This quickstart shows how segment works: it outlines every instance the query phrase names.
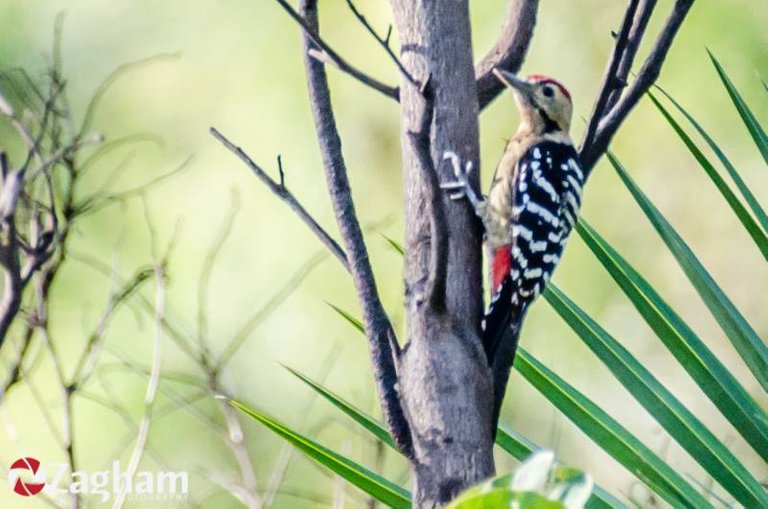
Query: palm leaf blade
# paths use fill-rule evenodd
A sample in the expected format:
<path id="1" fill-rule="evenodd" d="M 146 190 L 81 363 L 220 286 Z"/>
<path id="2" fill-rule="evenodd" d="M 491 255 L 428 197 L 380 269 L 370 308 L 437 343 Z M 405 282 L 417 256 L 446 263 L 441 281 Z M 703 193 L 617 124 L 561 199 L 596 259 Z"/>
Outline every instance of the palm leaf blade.
<path id="1" fill-rule="evenodd" d="M 608 151 L 607 155 L 609 160 L 621 179 L 669 249 L 688 278 L 730 341 L 747 365 L 764 390 L 768 391 L 768 346 L 760 339 L 755 331 L 724 293 L 685 242 L 636 184 L 613 154 Z"/>
<path id="2" fill-rule="evenodd" d="M 537 360 L 523 348 L 518 351 L 514 367 L 543 395 L 597 444 L 626 468 L 632 472 L 674 507 L 712 508 L 711 504 L 701 495 L 681 476 L 598 406 Z"/>
<path id="3" fill-rule="evenodd" d="M 718 158 L 734 182 L 760 224 L 764 231 L 768 232 L 768 215 L 742 178 L 733 164 L 710 135 L 706 132 L 697 120 L 677 101 L 661 87 L 657 87 L 689 122 L 710 147 L 713 152 Z"/>
<path id="4" fill-rule="evenodd" d="M 628 263 L 583 219 L 577 225 L 577 232 L 614 280 L 621 288 L 650 327 L 702 390 L 745 439 L 764 459 L 768 459 L 768 418 L 765 413 L 755 402 L 718 358 L 636 270 Z"/>
<path id="5" fill-rule="evenodd" d="M 760 484 L 713 433 L 678 400 L 627 350 L 555 286 L 550 284 L 544 296 L 554 309 L 633 396 L 696 461 L 719 483 L 740 502 L 746 506 L 768 506 L 768 495 Z"/>
<path id="6" fill-rule="evenodd" d="M 700 165 L 705 171 L 738 218 L 761 252 L 764 258 L 768 261 L 768 238 L 763 230 L 752 217 L 711 163 L 693 141 L 652 93 L 648 93 L 650 99 L 668 122 Z"/>
<path id="7" fill-rule="evenodd" d="M 725 71 L 712 53 L 708 49 L 708 53 L 719 76 L 737 110 L 750 134 L 754 140 L 766 163 L 768 163 L 768 137 L 752 112 L 730 79 Z"/>
<path id="8" fill-rule="evenodd" d="M 377 439 L 399 452 L 396 445 L 388 432 L 383 425 L 344 399 L 298 371 L 286 366 L 286 369 L 310 387 L 320 395 L 371 433 Z"/>
<path id="9" fill-rule="evenodd" d="M 288 428 L 269 416 L 257 411 L 238 401 L 232 400 L 228 402 L 235 408 L 256 420 L 294 446 L 307 456 L 335 473 L 366 493 L 383 503 L 397 509 L 410 509 L 410 493 L 401 487 L 389 481 L 360 465 L 336 453 L 314 441 Z"/>

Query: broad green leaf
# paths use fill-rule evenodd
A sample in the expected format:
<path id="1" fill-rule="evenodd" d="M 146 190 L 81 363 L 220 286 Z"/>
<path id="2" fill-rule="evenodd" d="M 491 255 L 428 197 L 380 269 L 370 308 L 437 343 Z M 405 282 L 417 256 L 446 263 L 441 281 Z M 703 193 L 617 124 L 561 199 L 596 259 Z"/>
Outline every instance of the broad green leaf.
<path id="1" fill-rule="evenodd" d="M 682 447 L 694 459 L 721 485 L 737 500 L 747 507 L 768 507 L 768 495 L 762 486 L 715 435 L 678 400 L 627 350 L 555 286 L 550 284 L 544 295 L 547 301 L 633 396 Z"/>
<path id="2" fill-rule="evenodd" d="M 551 450 L 539 450 L 529 455 L 511 474 L 499 476 L 464 491 L 448 508 L 489 508 L 494 507 L 543 508 L 582 509 L 591 495 L 594 484 L 591 476 L 573 468 L 565 467 L 557 463 L 555 455 Z"/>
<path id="3" fill-rule="evenodd" d="M 516 459 L 522 461 L 535 451 L 542 448 L 528 438 L 502 423 L 499 423 L 496 436 L 496 445 Z M 613 508 L 624 509 L 626 506 L 602 487 L 595 485 L 592 496 L 586 505 L 587 509 L 608 509 Z"/>
<path id="4" fill-rule="evenodd" d="M 560 502 L 549 500 L 545 497 L 537 493 L 531 492 L 513 492 L 506 488 L 494 488 L 489 491 L 482 493 L 474 493 L 461 497 L 457 500 L 448 506 L 448 509 L 483 509 L 502 508 L 537 509 L 564 509 L 565 506 Z"/>
<path id="5" fill-rule="evenodd" d="M 346 311 L 330 303 L 327 303 L 330 307 L 350 324 L 361 333 L 365 334 L 364 327 L 362 321 L 356 318 Z"/>
<path id="6" fill-rule="evenodd" d="M 751 136 L 752 136 L 766 163 L 768 163 L 768 137 L 756 118 L 733 84 L 727 74 L 711 52 L 707 50 L 720 78 Z"/>
<path id="7" fill-rule="evenodd" d="M 667 97 L 670 101 L 686 118 L 707 143 L 718 158 L 732 179 L 752 211 L 765 232 L 768 232 L 768 215 L 742 178 L 737 170 L 730 160 L 706 131 L 701 126 L 673 97 L 660 87 L 656 87 L 663 94 Z"/>
<path id="8" fill-rule="evenodd" d="M 407 509 L 411 508 L 410 499 L 410 493 L 401 487 L 358 464 L 336 453 L 314 441 L 292 430 L 263 413 L 257 411 L 238 401 L 230 400 L 229 404 L 258 421 L 294 446 L 307 456 L 335 473 L 366 493 L 383 503 L 393 508 L 400 509 Z"/>
<path id="9" fill-rule="evenodd" d="M 768 390 L 768 348 L 751 326 L 719 287 L 689 247 L 660 212 L 643 193 L 612 153 L 608 152 L 607 157 L 632 195 L 676 259 L 690 281 L 728 338 L 766 392 Z"/>
<path id="10" fill-rule="evenodd" d="M 303 374 L 289 367 L 285 366 L 287 370 L 303 382 L 308 385 L 320 395 L 371 433 L 377 439 L 381 441 L 393 449 L 399 452 L 396 445 L 387 430 L 377 421 L 358 408 Z"/>
<path id="11" fill-rule="evenodd" d="M 514 366 L 528 381 L 565 415 L 604 450 L 674 507 L 687 508 L 712 508 L 711 504 L 701 495 L 678 473 L 598 406 L 542 364 L 524 349 L 519 348 Z"/>
<path id="12" fill-rule="evenodd" d="M 650 99 L 659 110 L 718 189 L 751 237 L 766 260 L 768 260 L 768 238 L 762 228 L 755 221 L 712 164 L 681 127 L 657 99 L 654 95 L 648 92 Z"/>
<path id="13" fill-rule="evenodd" d="M 768 460 L 768 417 L 738 382 L 732 374 L 693 331 L 640 274 L 630 265 L 584 220 L 580 219 L 577 225 L 577 232 L 627 296 L 650 327 L 707 396 L 745 439 L 764 459 Z"/>

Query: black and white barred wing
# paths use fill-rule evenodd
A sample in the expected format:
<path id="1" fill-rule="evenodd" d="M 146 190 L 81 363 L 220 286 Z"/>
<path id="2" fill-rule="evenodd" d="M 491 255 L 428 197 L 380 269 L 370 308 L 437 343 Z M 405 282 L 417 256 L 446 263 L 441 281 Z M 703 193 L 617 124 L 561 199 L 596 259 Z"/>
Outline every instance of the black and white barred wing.
<path id="1" fill-rule="evenodd" d="M 543 290 L 560 260 L 564 246 L 573 227 L 580 207 L 583 175 L 578 165 L 576 153 L 571 145 L 547 141 L 531 147 L 519 162 L 512 209 L 512 259 L 511 279 L 516 289 L 511 296 L 513 305 L 517 307 L 520 315 L 527 307 Z"/>

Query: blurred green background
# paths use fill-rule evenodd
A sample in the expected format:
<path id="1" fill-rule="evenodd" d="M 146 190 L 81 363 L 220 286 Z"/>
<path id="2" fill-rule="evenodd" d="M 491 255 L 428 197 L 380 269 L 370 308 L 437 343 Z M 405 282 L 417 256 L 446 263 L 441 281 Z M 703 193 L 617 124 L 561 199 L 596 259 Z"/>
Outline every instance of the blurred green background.
<path id="1" fill-rule="evenodd" d="M 207 294 L 211 350 L 220 352 L 251 314 L 262 306 L 322 247 L 295 216 L 207 133 L 215 125 L 276 176 L 276 156 L 282 153 L 287 185 L 324 226 L 335 232 L 309 111 L 296 24 L 271 0 L 111 0 L 3 0 L 0 4 L 0 67 L 22 67 L 41 78 L 49 61 L 56 13 L 66 12 L 63 42 L 64 67 L 74 111 L 81 115 L 95 87 L 117 65 L 160 53 L 178 53 L 178 58 L 145 66 L 121 80 L 107 93 L 94 127 L 109 139 L 140 132 L 161 136 L 163 145 L 148 143 L 118 151 L 102 162 L 87 184 L 97 187 L 117 165 L 126 165 L 115 188 L 130 189 L 174 168 L 192 154 L 192 164 L 151 192 L 145 203 L 162 246 L 178 231 L 177 242 L 169 269 L 168 316 L 195 341 L 200 271 L 234 201 L 240 204 L 232 232 L 222 249 Z M 326 305 L 326 301 L 357 313 L 353 288 L 340 264 L 327 257 L 301 281 L 291 296 L 258 325 L 223 372 L 227 391 L 373 468 L 378 468 L 375 449 L 346 421 L 281 367 L 281 362 L 319 379 L 363 408 L 378 414 L 364 341 Z M 649 195 L 670 219 L 761 336 L 768 336 L 768 267 L 719 194 L 652 105 L 645 99 L 618 133 L 612 147 Z M 697 2 L 676 40 L 659 82 L 700 120 L 730 156 L 762 203 L 768 195 L 766 169 L 709 62 L 705 48 L 712 49 L 761 120 L 768 118 L 768 104 L 760 78 L 768 77 L 768 3 L 754 0 Z M 385 305 L 402 330 L 402 260 L 381 235 L 402 239 L 398 105 L 331 69 L 330 80 L 358 211 L 369 232 L 368 245 Z M 647 277 L 756 396 L 759 388 L 655 233 L 606 162 L 597 165 L 586 192 L 583 215 Z M 677 365 L 578 238 L 572 242 L 554 280 L 641 360 L 764 480 L 768 471 Z M 550 74 L 566 84 L 575 98 L 574 138 L 579 140 L 612 45 L 610 30 L 617 28 L 625 3 L 601 0 L 542 0 L 535 36 L 523 71 Z M 186 506 L 218 508 L 242 506 L 209 473 L 228 478 L 237 470 L 220 432 L 209 425 L 204 416 L 219 418 L 216 403 L 190 384 L 164 379 L 149 443 L 158 456 L 146 454 L 141 469 L 190 470 L 191 496 Z M 701 470 L 632 399 L 543 301 L 533 307 L 521 344 L 596 401 L 680 471 L 707 482 Z M 592 473 L 598 482 L 615 493 L 644 496 L 643 488 L 514 373 L 501 419 L 543 445 L 551 446 L 565 462 Z M 105 384 L 138 421 L 142 415 L 146 376 L 120 366 L 123 361 L 145 368 L 151 363 L 153 320 L 128 306 L 110 324 L 103 364 L 89 391 L 106 397 Z M 142 201 L 133 200 L 89 217 L 80 225 L 72 247 L 128 274 L 153 260 Z M 53 290 L 52 329 L 65 361 L 74 362 L 109 297 L 110 280 L 87 265 L 72 259 Z M 65 459 L 29 386 L 19 385 L 0 406 L 0 465 L 4 471 L 17 456 L 30 455 L 49 463 Z M 81 470 L 102 470 L 119 457 L 126 463 L 134 436 L 121 417 L 83 397 L 75 402 L 75 448 Z M 352 63 L 392 84 L 399 78 L 392 64 L 340 0 L 321 2 L 325 38 Z M 291 460 L 273 507 L 327 507 L 332 502 L 335 481 L 298 455 Z M 484 188 L 517 118 L 511 99 L 503 95 L 480 116 Z M 284 446 L 281 440 L 254 423 L 244 422 L 247 444 L 262 491 L 269 482 Z M 475 54 L 480 58 L 497 36 L 505 1 L 488 0 L 471 5 Z M 54 420 L 61 410 L 50 364 L 38 351 L 31 380 Z M 163 373 L 203 378 L 196 366 L 166 338 Z M 357 5 L 382 33 L 392 21 L 387 2 L 360 1 Z M 26 500 L 0 488 L 0 507 L 46 507 L 40 500 Z M 393 481 L 407 479 L 406 463 L 388 456 L 381 469 Z M 648 32 L 655 34 L 671 1 L 661 1 Z M 362 507 L 362 496 L 349 489 L 346 507 Z M 15 346 L 10 342 L 0 353 L 0 362 L 7 363 Z M 164 503 L 133 503 L 129 507 L 165 507 Z M 513 466 L 506 458 L 498 463 L 499 472 Z M 0 145 L 12 143 L 3 130 Z"/>

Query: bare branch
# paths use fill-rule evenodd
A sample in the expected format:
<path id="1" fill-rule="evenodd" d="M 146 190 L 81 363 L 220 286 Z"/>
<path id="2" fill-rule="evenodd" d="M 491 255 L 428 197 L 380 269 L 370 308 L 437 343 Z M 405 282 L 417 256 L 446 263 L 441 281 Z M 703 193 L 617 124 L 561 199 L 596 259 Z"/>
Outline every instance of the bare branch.
<path id="1" fill-rule="evenodd" d="M 159 385 L 162 362 L 162 347 L 163 333 L 162 318 L 164 314 L 165 300 L 165 280 L 164 267 L 166 260 L 156 260 L 154 270 L 156 290 L 155 297 L 155 329 L 152 366 L 145 395 L 145 405 L 144 414 L 140 423 L 135 446 L 127 467 L 126 474 L 129 479 L 135 475 L 144 452 L 146 448 L 154 404 Z M 121 509 L 126 502 L 127 491 L 122 491 L 116 496 L 112 509 Z"/>
<path id="2" fill-rule="evenodd" d="M 93 332 L 89 334 L 86 345 L 76 363 L 72 378 L 72 384 L 76 386 L 82 385 L 94 370 L 100 349 L 100 345 L 103 339 L 110 321 L 122 304 L 142 286 L 144 282 L 148 281 L 152 274 L 152 269 L 140 269 L 132 277 L 113 292 L 107 305 L 101 315 Z"/>
<path id="3" fill-rule="evenodd" d="M 356 7 L 352 0 L 346 0 L 347 4 L 352 12 L 358 20 L 373 37 L 384 49 L 398 68 L 401 74 L 412 84 L 416 86 L 419 86 L 417 82 L 404 66 L 389 44 L 392 31 L 392 26 L 390 25 L 388 29 L 387 34 L 384 38 L 380 37 L 369 23 L 365 17 Z"/>
<path id="4" fill-rule="evenodd" d="M 403 453 L 410 458 L 412 445 L 410 431 L 401 406 L 397 389 L 398 378 L 396 365 L 399 354 L 399 347 L 391 324 L 381 303 L 360 226 L 356 214 L 330 98 L 330 93 L 324 67 L 305 53 L 304 59 L 311 105 L 330 197 L 348 257 L 350 270 L 360 303 L 374 369 L 374 375 L 385 419 L 394 438 Z M 311 31 L 317 33 L 319 25 L 316 0 L 300 0 L 300 11 Z M 303 43 L 306 53 L 315 46 L 315 41 L 305 32 Z"/>
<path id="5" fill-rule="evenodd" d="M 162 324 L 165 332 L 184 353 L 191 359 L 197 361 L 199 360 L 198 353 L 188 340 L 186 335 L 173 323 L 169 320 L 166 312 L 162 317 Z M 112 275 L 111 267 L 103 262 L 98 258 L 85 253 L 75 252 L 70 252 L 70 257 L 74 260 L 108 277 Z M 154 306 L 152 301 L 139 293 L 134 300 L 128 302 L 133 302 L 137 303 L 142 311 L 151 315 L 154 315 Z"/>
<path id="6" fill-rule="evenodd" d="M 516 73 L 522 65 L 534 31 L 538 6 L 538 0 L 509 0 L 506 13 L 499 37 L 494 45 L 480 62 L 475 66 L 479 106 L 481 110 L 491 102 L 503 90 L 504 86 L 493 74 L 493 69 L 498 68 L 511 72 Z"/>
<path id="7" fill-rule="evenodd" d="M 93 94 L 86 109 L 85 116 L 78 135 L 79 138 L 85 136 L 91 127 L 96 112 L 103 98 L 113 85 L 123 77 L 133 71 L 158 62 L 174 61 L 179 59 L 180 54 L 160 54 L 138 60 L 121 65 L 111 72 L 99 85 Z"/>
<path id="8" fill-rule="evenodd" d="M 597 126 L 593 141 L 588 144 L 583 144 L 580 153 L 581 162 L 584 169 L 589 172 L 596 162 L 607 149 L 612 137 L 630 112 L 659 76 L 661 68 L 676 35 L 681 25 L 693 4 L 695 0 L 676 0 L 671 12 L 664 25 L 654 45 L 632 84 L 628 88 L 616 101 L 615 105 L 597 120 Z M 640 36 L 644 31 L 643 23 L 648 23 L 641 17 L 649 16 L 653 6 L 646 2 L 640 11 L 637 23 L 637 31 L 635 35 Z M 631 66 L 631 61 L 617 67 L 617 72 L 625 72 L 626 66 Z M 637 39 L 632 41 L 632 45 L 637 46 L 641 41 Z M 631 0 L 630 8 L 637 0 Z"/>
<path id="9" fill-rule="evenodd" d="M 110 179 L 94 194 L 72 204 L 72 208 L 75 215 L 80 215 L 86 213 L 93 213 L 113 204 L 123 202 L 132 198 L 139 197 L 177 175 L 186 169 L 193 160 L 195 156 L 189 156 L 177 167 L 133 188 L 111 194 L 102 194 L 110 184 Z M 119 173 L 122 169 L 124 165 L 120 165 L 115 171 Z M 77 180 L 73 184 L 76 189 Z"/>
<path id="10" fill-rule="evenodd" d="M 603 117 L 610 95 L 616 91 L 621 89 L 627 84 L 621 81 L 617 73 L 628 45 L 630 32 L 640 0 L 630 0 L 624 16 L 620 30 L 617 34 L 613 52 L 606 68 L 601 86 L 582 142 L 582 146 L 589 146 L 593 143 L 599 122 Z M 639 39 L 634 43 L 639 44 Z"/>
<path id="11" fill-rule="evenodd" d="M 207 254 L 204 259 L 198 282 L 197 336 L 201 351 L 201 359 L 206 360 L 209 355 L 207 344 L 208 328 L 208 301 L 211 276 L 215 267 L 217 259 L 221 251 L 232 231 L 235 219 L 240 207 L 239 194 L 233 189 L 231 193 L 231 204 L 230 209 L 227 213 L 223 223 Z"/>
<path id="12" fill-rule="evenodd" d="M 34 334 L 34 327 L 27 325 L 24 336 L 17 354 L 8 370 L 9 375 L 0 388 L 0 404 L 4 400 L 9 390 L 21 380 L 21 376 L 24 369 L 23 365 L 30 348 Z"/>
<path id="13" fill-rule="evenodd" d="M 239 420 L 239 412 L 224 400 L 216 398 L 217 403 L 226 423 L 226 441 L 238 465 L 242 482 L 242 488 L 236 492 L 243 503 L 248 509 L 261 509 L 262 503 L 258 493 L 258 483 L 254 472 L 254 468 L 247 448 L 244 442 L 244 433 Z M 225 395 L 217 376 L 210 376 L 209 386 L 212 395 L 221 394 Z"/>
<path id="14" fill-rule="evenodd" d="M 239 157 L 268 188 L 288 205 L 342 264 L 349 271 L 349 265 L 345 252 L 339 245 L 319 224 L 306 210 L 287 188 L 276 182 L 239 147 L 235 145 L 215 128 L 211 127 L 210 130 L 211 134 L 229 150 Z"/>
<path id="15" fill-rule="evenodd" d="M 4 241 L 0 238 L 0 265 L 4 273 L 4 285 L 2 300 L 0 300 L 0 348 L 7 336 L 9 328 L 20 310 L 23 290 L 23 284 L 19 262 L 19 248 L 14 216 L 15 204 L 9 212 L 11 216 L 3 219 L 0 227 L 6 232 L 1 232 L 6 237 Z M 3 192 L 8 186 L 7 178 L 3 190 Z"/>
<path id="16" fill-rule="evenodd" d="M 38 310 L 40 323 L 39 329 L 42 335 L 53 366 L 62 396 L 62 443 L 70 470 L 70 472 L 75 472 L 77 465 L 74 452 L 74 440 L 73 397 L 73 386 L 66 381 L 63 364 L 60 356 L 50 336 L 47 324 L 47 317 L 42 314 L 46 312 L 47 303 L 40 301 Z M 73 492 L 71 495 L 73 509 L 79 509 L 81 502 L 79 493 Z"/>
<path id="17" fill-rule="evenodd" d="M 617 82 L 624 85 L 613 90 L 608 99 L 605 110 L 610 111 L 618 100 L 627 82 L 630 71 L 651 16 L 656 6 L 657 0 L 641 0 L 630 31 L 625 50 L 618 68 L 616 72 Z"/>
<path id="18" fill-rule="evenodd" d="M 304 35 L 312 41 L 316 47 L 315 51 L 320 50 L 341 70 L 364 84 L 393 99 L 398 100 L 399 96 L 399 89 L 385 84 L 371 77 L 354 67 L 345 60 L 328 45 L 320 36 L 317 30 L 312 27 L 286 0 L 275 0 L 303 30 Z"/>

